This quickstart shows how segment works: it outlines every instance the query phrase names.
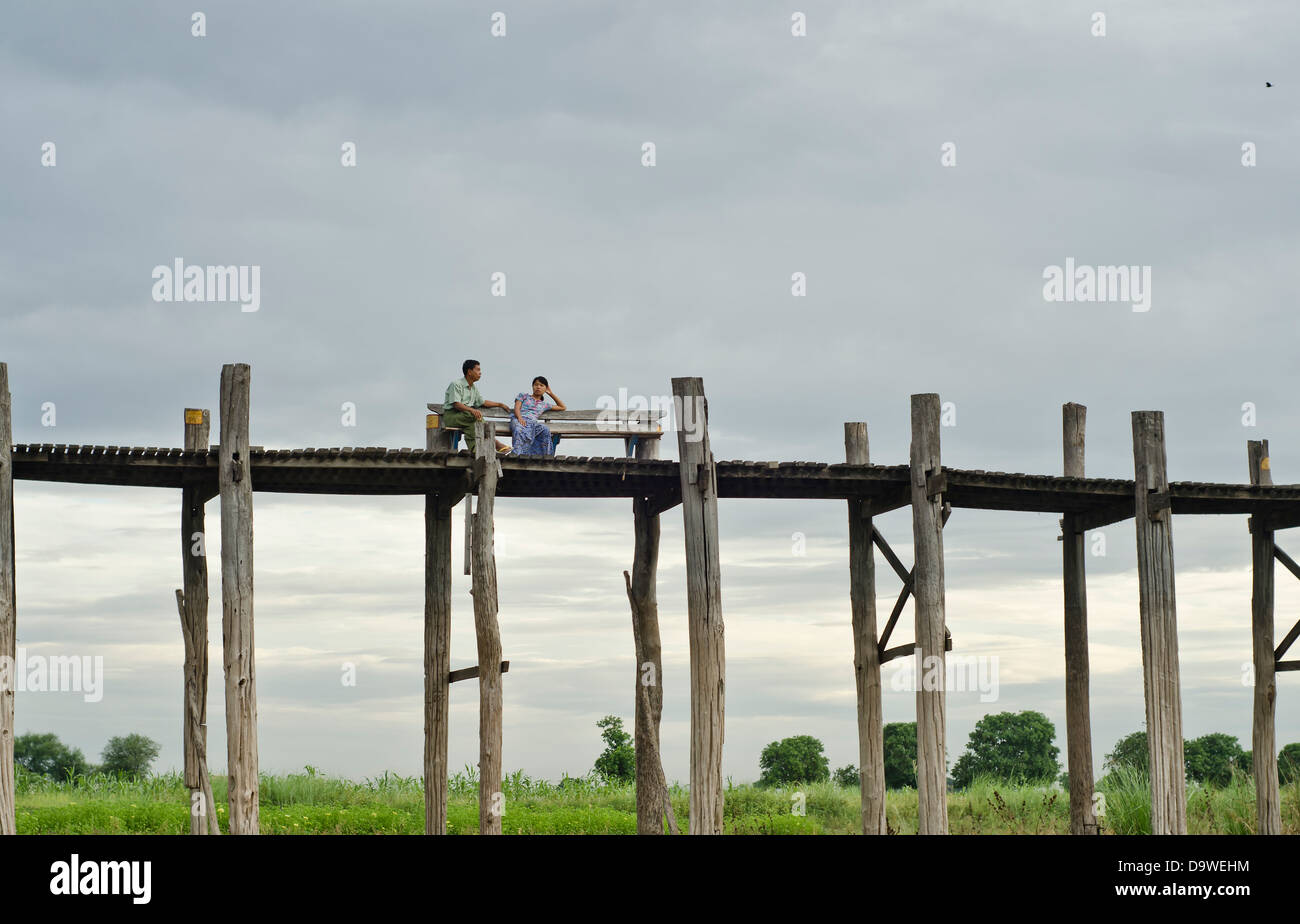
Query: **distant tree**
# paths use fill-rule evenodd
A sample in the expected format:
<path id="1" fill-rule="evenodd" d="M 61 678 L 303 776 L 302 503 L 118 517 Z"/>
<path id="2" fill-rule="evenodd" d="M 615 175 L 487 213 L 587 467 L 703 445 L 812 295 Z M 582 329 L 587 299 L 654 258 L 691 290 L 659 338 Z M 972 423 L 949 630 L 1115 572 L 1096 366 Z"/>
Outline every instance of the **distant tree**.
<path id="1" fill-rule="evenodd" d="M 953 767 L 952 777 L 957 788 L 967 788 L 976 777 L 984 775 L 1014 783 L 1054 781 L 1060 771 L 1057 757 L 1059 750 L 1053 743 L 1055 728 L 1046 716 L 1033 710 L 1017 713 L 1004 712 L 985 716 L 977 723 L 968 740 L 967 749 Z"/>
<path id="2" fill-rule="evenodd" d="M 764 748 L 760 757 L 761 775 L 757 785 L 770 786 L 827 781 L 830 776 L 829 761 L 823 754 L 824 747 L 821 741 L 809 735 L 800 735 L 773 742 Z"/>
<path id="3" fill-rule="evenodd" d="M 883 743 L 886 787 L 891 789 L 904 788 L 916 788 L 917 738 L 916 722 L 887 723 L 883 729 Z"/>
<path id="4" fill-rule="evenodd" d="M 1282 785 L 1287 785 L 1300 779 L 1300 743 L 1292 743 L 1284 746 L 1278 756 L 1279 779 Z"/>
<path id="5" fill-rule="evenodd" d="M 102 753 L 102 765 L 100 769 L 106 774 L 111 775 L 133 777 L 147 777 L 152 764 L 159 754 L 160 749 L 158 744 L 148 737 L 138 734 L 110 738 Z"/>
<path id="6" fill-rule="evenodd" d="M 605 743 L 605 750 L 600 754 L 595 763 L 595 771 L 608 781 L 627 783 L 635 780 L 635 751 L 632 739 L 624 730 L 621 718 L 611 715 L 607 715 L 596 723 L 598 728 L 602 729 L 601 736 Z"/>
<path id="7" fill-rule="evenodd" d="M 1187 779 L 1195 782 L 1222 787 L 1231 782 L 1233 769 L 1248 766 L 1249 756 L 1241 747 L 1237 739 L 1224 733 L 1211 733 L 1184 743 L 1184 762 Z"/>
<path id="8" fill-rule="evenodd" d="M 1124 766 L 1144 773 L 1149 773 L 1149 756 L 1146 731 L 1136 731 L 1125 736 L 1116 743 L 1113 751 L 1104 756 L 1104 768 L 1108 771 Z"/>
<path id="9" fill-rule="evenodd" d="M 15 763 L 32 773 L 62 781 L 74 776 L 89 772 L 93 769 L 86 761 L 82 752 L 78 749 L 66 747 L 53 733 L 39 734 L 34 733 L 15 737 L 14 742 Z"/>
<path id="10" fill-rule="evenodd" d="M 847 765 L 836 770 L 833 775 L 833 779 L 836 784 L 842 787 L 851 788 L 860 788 L 861 780 L 858 769 L 853 765 Z"/>

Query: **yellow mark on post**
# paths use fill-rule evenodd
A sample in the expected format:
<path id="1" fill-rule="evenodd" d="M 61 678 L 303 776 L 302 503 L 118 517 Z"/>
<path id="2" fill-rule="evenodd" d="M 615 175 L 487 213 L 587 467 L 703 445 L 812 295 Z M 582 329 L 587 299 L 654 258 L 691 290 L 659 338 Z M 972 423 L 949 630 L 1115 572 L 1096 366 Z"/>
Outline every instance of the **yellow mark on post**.
<path id="1" fill-rule="evenodd" d="M 1266 471 L 1270 469 L 1270 462 L 1268 457 L 1263 457 L 1260 464 L 1260 469 Z"/>
<path id="2" fill-rule="evenodd" d="M 430 413 L 426 415 L 426 429 L 438 429 L 440 426 L 439 414 Z"/>
<path id="3" fill-rule="evenodd" d="M 199 425 L 203 423 L 204 417 L 202 410 L 190 409 L 186 409 L 184 413 L 184 422 L 188 425 Z"/>

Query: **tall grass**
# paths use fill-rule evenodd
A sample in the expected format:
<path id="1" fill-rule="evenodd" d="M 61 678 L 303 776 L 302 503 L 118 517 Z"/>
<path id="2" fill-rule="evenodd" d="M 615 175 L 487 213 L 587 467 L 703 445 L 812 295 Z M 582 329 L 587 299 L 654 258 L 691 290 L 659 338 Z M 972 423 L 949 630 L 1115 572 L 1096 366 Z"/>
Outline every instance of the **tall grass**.
<path id="1" fill-rule="evenodd" d="M 165 773 L 143 779 L 126 779 L 95 773 L 57 782 L 17 768 L 18 830 L 27 833 L 183 833 L 188 830 L 188 794 L 180 773 Z M 299 773 L 260 776 L 261 827 L 264 833 L 419 834 L 424 830 L 423 779 L 388 773 L 358 782 L 326 775 L 309 766 Z M 515 771 L 502 779 L 506 807 L 502 828 L 508 833 L 634 833 L 636 828 L 635 786 L 606 782 L 592 775 L 549 781 Z M 727 781 L 724 802 L 724 831 L 741 834 L 857 833 L 860 829 L 860 800 L 857 788 L 825 783 L 769 788 Z M 949 829 L 955 834 L 1066 834 L 1069 829 L 1068 793 L 1053 786 L 1015 785 L 981 777 L 966 789 L 948 793 Z M 1188 787 L 1188 826 L 1191 833 L 1251 833 L 1256 829 L 1253 779 L 1240 773 L 1226 787 Z M 1096 790 L 1104 796 L 1103 833 L 1143 834 L 1151 831 L 1149 782 L 1145 774 L 1124 767 L 1099 779 Z M 475 833 L 478 827 L 478 781 L 475 767 L 467 766 L 449 778 L 448 828 L 451 833 Z M 917 793 L 912 788 L 887 793 L 886 815 L 890 833 L 913 834 L 917 827 Z M 1300 780 L 1282 788 L 1283 832 L 1300 834 Z M 676 783 L 669 790 L 680 829 L 688 828 L 689 791 Z M 215 775 L 212 788 L 224 829 L 228 780 Z"/>

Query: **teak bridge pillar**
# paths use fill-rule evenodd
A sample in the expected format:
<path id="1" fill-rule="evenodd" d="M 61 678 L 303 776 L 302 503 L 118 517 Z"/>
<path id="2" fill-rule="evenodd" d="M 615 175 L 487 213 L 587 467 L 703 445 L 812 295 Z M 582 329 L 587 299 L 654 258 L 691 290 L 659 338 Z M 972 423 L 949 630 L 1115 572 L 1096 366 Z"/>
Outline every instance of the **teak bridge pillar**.
<path id="1" fill-rule="evenodd" d="M 686 562 L 691 694 L 691 759 L 689 829 L 691 834 L 723 834 L 723 790 L 722 757 L 724 732 L 725 661 L 717 511 L 717 475 L 708 435 L 708 409 L 701 378 L 696 377 L 672 378 L 673 400 L 679 409 L 677 425 Z"/>
<path id="2" fill-rule="evenodd" d="M 1172 538 L 1172 518 L 1168 486 L 1163 412 L 1138 411 L 1131 414 L 1135 468 L 1135 514 L 1140 618 L 1152 806 L 1152 829 L 1154 834 L 1183 834 L 1187 832 L 1185 783 Z"/>
<path id="3" fill-rule="evenodd" d="M 0 363 L 0 659 L 4 659 L 0 666 L 0 835 L 16 834 L 15 775 L 14 757 L 16 670 L 16 608 L 12 444 L 12 403 L 9 389 L 7 363 Z M 10 665 L 9 671 L 4 670 L 4 664 Z"/>
<path id="4" fill-rule="evenodd" d="M 474 461 L 474 476 L 477 484 L 478 508 L 473 520 L 473 604 L 479 666 L 480 722 L 479 796 L 480 834 L 501 834 L 504 797 L 501 786 L 502 768 L 502 736 L 503 684 L 501 671 L 485 668 L 500 663 L 502 651 L 498 621 L 497 576 L 494 552 L 494 507 L 500 468 L 496 455 L 494 434 L 490 424 L 478 420 L 476 426 L 476 457 Z"/>
<path id="5" fill-rule="evenodd" d="M 947 802 L 946 721 L 946 641 L 943 545 L 943 492 L 947 490 L 940 459 L 941 406 L 938 393 L 912 395 L 911 404 L 910 484 L 914 543 L 915 644 L 918 656 L 916 694 L 917 737 L 918 834 L 948 834 Z"/>
<path id="6" fill-rule="evenodd" d="M 1275 544 L 1275 534 L 1266 517 L 1252 517 L 1249 524 L 1252 540 L 1252 656 L 1254 673 L 1252 737 L 1252 764 L 1256 793 L 1257 834 L 1282 834 L 1281 813 L 1275 727 L 1276 670 L 1274 611 L 1274 561 L 1280 551 Z M 1248 473 L 1251 485 L 1272 485 L 1268 440 L 1248 441 Z"/>
<path id="7" fill-rule="evenodd" d="M 208 482 L 200 476 L 182 489 L 181 537 L 183 587 L 176 592 L 185 653 L 183 715 L 184 780 L 190 795 L 190 834 L 195 835 L 220 834 L 207 760 L 208 611 L 209 597 L 205 523 L 205 504 L 212 494 Z M 184 412 L 184 450 L 209 454 L 210 415 L 208 410 L 187 408 Z"/>
<path id="8" fill-rule="evenodd" d="M 222 369 L 220 395 L 219 485 L 221 501 L 223 637 L 229 801 L 229 833 L 252 835 L 259 834 L 259 767 L 257 737 L 257 709 L 253 609 L 253 524 L 252 485 L 249 446 L 250 370 L 247 364 L 227 364 Z"/>
<path id="9" fill-rule="evenodd" d="M 1093 801 L 1094 783 L 1090 720 L 1086 574 L 1085 569 L 1085 534 L 1076 516 L 1067 513 L 1061 521 L 1062 536 L 1067 767 L 1069 784 L 1070 834 L 1099 834 Z M 1063 475 L 1068 478 L 1085 478 L 1085 447 L 1086 407 L 1068 402 L 1063 407 Z"/>
<path id="10" fill-rule="evenodd" d="M 851 497 L 848 501 L 850 589 L 857 702 L 857 716 L 860 760 L 861 820 L 863 834 L 887 834 L 883 740 L 883 705 L 881 681 L 881 654 L 877 639 L 877 624 L 872 512 L 872 500 Z M 870 461 L 867 423 L 863 422 L 845 422 L 844 429 L 846 464 L 867 465 Z"/>

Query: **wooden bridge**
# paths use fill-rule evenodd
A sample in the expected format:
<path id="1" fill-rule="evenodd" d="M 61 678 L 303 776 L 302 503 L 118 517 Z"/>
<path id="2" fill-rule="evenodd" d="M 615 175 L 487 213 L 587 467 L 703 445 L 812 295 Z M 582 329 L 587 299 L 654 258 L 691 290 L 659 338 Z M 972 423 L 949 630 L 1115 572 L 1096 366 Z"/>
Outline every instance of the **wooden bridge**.
<path id="1" fill-rule="evenodd" d="M 0 659 L 17 657 L 12 483 L 16 480 L 172 488 L 181 490 L 182 589 L 176 591 L 185 647 L 183 716 L 186 784 L 192 795 L 192 834 L 217 833 L 206 759 L 207 618 L 206 500 L 220 496 L 222 606 L 230 833 L 258 832 L 258 766 L 253 605 L 252 491 L 334 494 L 413 494 L 425 497 L 426 539 L 424 765 L 427 834 L 446 831 L 448 690 L 451 682 L 477 676 L 480 693 L 480 831 L 501 832 L 502 672 L 493 539 L 495 497 L 626 497 L 632 499 L 635 548 L 627 583 L 637 669 L 634 683 L 638 833 L 677 830 L 659 752 L 662 671 L 656 591 L 660 515 L 681 504 L 685 527 L 691 698 L 690 833 L 722 833 L 725 668 L 717 519 L 718 498 L 791 498 L 846 500 L 864 834 L 886 834 L 880 665 L 910 652 L 937 683 L 917 683 L 919 832 L 947 834 L 944 663 L 951 641 L 944 615 L 943 526 L 955 507 L 1061 513 L 1067 742 L 1072 834 L 1095 834 L 1084 553 L 1084 531 L 1134 519 L 1154 833 L 1187 832 L 1172 540 L 1172 514 L 1250 514 L 1253 559 L 1252 630 L 1255 686 L 1252 746 L 1259 833 L 1281 833 L 1274 718 L 1276 672 L 1300 670 L 1300 661 L 1283 659 L 1300 632 L 1300 622 L 1275 646 L 1273 580 L 1275 559 L 1300 578 L 1300 567 L 1274 543 L 1274 531 L 1300 525 L 1300 485 L 1272 485 L 1266 440 L 1247 443 L 1249 484 L 1167 482 L 1163 413 L 1137 410 L 1132 416 L 1135 479 L 1084 477 L 1084 407 L 1063 406 L 1063 476 L 945 469 L 940 460 L 940 400 L 936 394 L 912 395 L 909 464 L 871 465 L 865 422 L 845 423 L 846 462 L 715 461 L 709 445 L 707 403 L 700 378 L 672 379 L 674 401 L 698 426 L 677 430 L 679 461 L 658 459 L 659 439 L 638 439 L 630 458 L 494 457 L 491 420 L 478 423 L 478 456 L 449 451 L 449 436 L 430 414 L 424 450 L 363 447 L 277 450 L 249 445 L 250 368 L 224 365 L 220 385 L 220 443 L 210 446 L 208 410 L 184 409 L 184 445 L 178 448 L 13 443 L 7 366 L 0 364 Z M 468 496 L 477 496 L 478 510 L 466 519 L 479 665 L 499 667 L 450 672 L 451 510 Z M 14 833 L 14 689 L 0 690 L 0 833 Z M 903 566 L 871 518 L 906 505 L 912 509 L 914 568 Z M 881 631 L 877 619 L 873 549 L 878 549 L 904 585 Z M 915 641 L 888 647 L 908 599 L 914 600 Z"/>

